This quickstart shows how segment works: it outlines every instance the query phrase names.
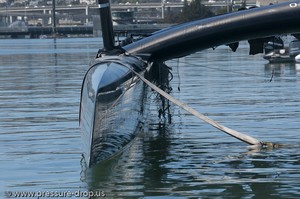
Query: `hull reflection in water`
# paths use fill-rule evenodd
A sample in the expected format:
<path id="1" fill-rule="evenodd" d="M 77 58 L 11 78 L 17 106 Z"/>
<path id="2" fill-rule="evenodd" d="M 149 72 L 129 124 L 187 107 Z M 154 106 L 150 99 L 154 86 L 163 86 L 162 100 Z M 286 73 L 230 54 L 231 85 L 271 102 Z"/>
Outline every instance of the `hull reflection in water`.
<path id="1" fill-rule="evenodd" d="M 146 68 L 146 64 L 137 58 L 130 56 L 119 56 L 113 57 L 111 56 L 108 58 L 97 59 L 86 74 L 82 87 L 80 115 L 81 134 L 84 144 L 84 157 L 88 166 L 110 158 L 119 153 L 125 146 L 129 144 L 139 131 L 141 130 L 143 122 L 143 117 L 146 111 L 147 88 L 142 81 L 132 74 L 132 70 L 144 75 Z"/>

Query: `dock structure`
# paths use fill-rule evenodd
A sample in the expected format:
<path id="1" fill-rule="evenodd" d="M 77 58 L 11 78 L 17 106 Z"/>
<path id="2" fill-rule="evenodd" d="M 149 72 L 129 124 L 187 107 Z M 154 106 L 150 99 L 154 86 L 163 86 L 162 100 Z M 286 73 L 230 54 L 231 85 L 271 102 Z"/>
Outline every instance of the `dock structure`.
<path id="1" fill-rule="evenodd" d="M 9 37 L 16 38 L 24 38 L 22 37 L 36 38 L 42 35 L 56 34 L 57 35 L 91 35 L 98 37 L 102 34 L 100 26 L 100 19 L 95 18 L 95 11 L 99 8 L 95 5 L 74 5 L 70 6 L 57 6 L 56 9 L 57 13 L 53 11 L 52 6 L 28 7 L 10 7 L 0 8 L 0 25 L 4 26 L 6 27 L 0 27 L 0 38 L 5 38 Z M 134 35 L 146 35 L 170 26 L 170 24 L 160 24 L 154 22 L 158 19 L 164 18 L 164 11 L 171 9 L 181 9 L 183 6 L 183 2 L 170 2 L 166 3 L 154 3 L 132 4 L 113 4 L 112 6 L 113 10 L 120 12 L 125 10 L 134 13 L 135 22 L 132 21 L 128 24 L 120 23 L 114 26 L 115 33 L 122 36 L 129 34 Z M 233 5 L 242 5 L 244 1 L 249 5 L 261 4 L 261 2 L 252 0 L 248 1 L 243 0 L 233 1 L 206 0 L 202 2 L 205 6 L 212 7 L 227 7 L 232 9 Z M 16 20 L 25 21 L 28 26 L 16 27 L 8 27 Z M 134 23 L 139 21 L 153 21 L 153 23 L 144 24 Z M 271 2 L 276 0 L 267 0 Z M 150 18 L 149 12 L 152 13 Z M 146 20 L 142 17 L 146 17 Z"/>
<path id="2" fill-rule="evenodd" d="M 53 27 L 50 26 L 48 27 L 24 26 L 26 27 L 16 27 L 10 28 L 12 27 L 4 28 L 0 28 L 0 37 L 7 38 L 22 38 L 26 37 L 33 38 L 38 38 L 42 35 L 49 35 L 53 34 Z M 93 34 L 93 27 L 91 26 L 67 26 L 65 27 L 56 27 L 56 34 L 61 35 L 66 35 L 73 34 L 71 35 L 78 34 L 78 35 L 85 34 Z"/>
<path id="3" fill-rule="evenodd" d="M 28 26 L 22 27 L 14 27 L 0 28 L 0 38 L 25 38 L 23 37 L 32 38 L 38 38 L 42 35 L 49 35 L 53 34 L 53 28 L 50 26 L 46 27 Z M 146 35 L 150 34 L 154 32 L 170 26 L 170 24 L 123 24 L 114 26 L 115 34 L 121 36 L 125 36 L 129 34 L 134 35 Z M 101 29 L 99 25 L 89 26 L 80 25 L 78 26 L 60 26 L 56 27 L 56 35 L 90 35 L 94 37 L 99 37 L 102 33 Z"/>
<path id="4" fill-rule="evenodd" d="M 53 11 L 53 7 L 49 5 L 43 6 L 17 6 L 19 7 L 11 6 L 0 6 L 0 24 L 10 24 L 17 20 L 39 20 L 39 24 L 40 23 L 45 26 L 52 22 L 53 14 L 56 13 L 56 20 L 62 19 L 69 20 L 71 19 L 82 24 L 86 23 L 90 23 L 92 20 L 92 16 L 97 14 L 97 10 L 98 8 L 96 4 L 88 5 L 78 4 L 80 5 L 57 5 L 54 12 Z M 165 14 L 171 10 L 175 10 L 180 11 L 184 6 L 183 1 L 177 2 L 162 1 L 162 2 L 153 3 L 121 4 L 112 4 L 112 11 L 134 11 L 136 16 L 140 20 L 146 20 L 151 19 L 151 20 L 164 18 Z M 205 0 L 201 3 L 207 7 L 220 8 L 236 6 L 244 4 L 251 5 L 255 5 L 257 1 L 251 0 L 240 0 L 236 1 L 228 0 L 224 1 L 218 0 Z"/>

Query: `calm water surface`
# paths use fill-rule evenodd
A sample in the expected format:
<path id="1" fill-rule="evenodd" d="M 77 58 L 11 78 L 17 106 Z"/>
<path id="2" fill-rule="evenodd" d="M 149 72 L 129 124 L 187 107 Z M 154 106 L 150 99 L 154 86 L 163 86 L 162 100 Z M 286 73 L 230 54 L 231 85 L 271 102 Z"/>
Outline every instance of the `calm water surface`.
<path id="1" fill-rule="evenodd" d="M 39 193 L 52 192 L 71 192 L 76 199 L 75 193 L 83 193 L 82 196 L 90 191 L 103 194 L 108 198 L 236 198 L 299 198 L 300 194 L 300 66 L 293 64 L 269 64 L 260 55 L 248 56 L 248 43 L 243 43 L 235 54 L 224 46 L 194 54 L 181 59 L 168 61 L 167 65 L 171 66 L 173 75 L 172 86 L 172 95 L 204 114 L 231 128 L 248 134 L 261 140 L 285 144 L 287 146 L 273 150 L 248 150 L 247 145 L 226 135 L 175 106 L 171 106 L 172 124 L 158 118 L 153 93 L 151 109 L 143 131 L 122 154 L 110 161 L 97 165 L 92 168 L 86 168 L 81 155 L 81 142 L 78 124 L 78 114 L 81 82 L 90 62 L 94 57 L 101 43 L 99 39 L 83 38 L 85 39 L 1 40 L 0 49 L 0 198 L 6 197 L 19 191 L 26 191 Z"/>

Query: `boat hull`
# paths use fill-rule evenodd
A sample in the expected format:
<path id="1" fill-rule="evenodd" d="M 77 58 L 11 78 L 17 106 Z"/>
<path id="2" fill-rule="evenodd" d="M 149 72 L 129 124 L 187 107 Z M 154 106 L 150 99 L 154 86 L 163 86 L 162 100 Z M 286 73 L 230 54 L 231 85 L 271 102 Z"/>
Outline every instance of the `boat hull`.
<path id="1" fill-rule="evenodd" d="M 263 58 L 267 60 L 271 63 L 281 63 L 290 62 L 294 62 L 294 57 L 291 57 L 289 52 L 288 49 L 274 49 L 273 51 L 269 52 L 270 53 L 264 55 Z"/>
<path id="2" fill-rule="evenodd" d="M 142 61 L 136 59 L 132 58 L 126 58 L 120 62 L 115 59 L 100 61 L 92 66 L 85 76 L 82 88 L 80 115 L 81 134 L 83 141 L 83 155 L 88 165 L 89 166 L 108 159 L 122 151 L 133 139 L 141 129 L 147 109 L 147 94 L 148 89 L 140 79 L 133 75 L 132 70 L 136 71 L 143 75 L 146 71 Z"/>
<path id="3" fill-rule="evenodd" d="M 289 46 L 290 52 L 289 52 L 291 57 L 293 57 L 293 58 L 300 54 L 300 42 L 299 40 L 295 40 L 291 42 L 290 42 Z"/>
<path id="4" fill-rule="evenodd" d="M 286 48 L 283 47 L 284 45 L 276 47 L 277 46 L 273 44 L 275 43 L 268 43 L 265 48 L 265 52 L 264 59 L 268 60 L 271 63 L 278 63 L 291 62 L 295 62 L 295 57 L 300 54 L 300 41 L 296 40 L 290 42 L 288 47 Z"/>

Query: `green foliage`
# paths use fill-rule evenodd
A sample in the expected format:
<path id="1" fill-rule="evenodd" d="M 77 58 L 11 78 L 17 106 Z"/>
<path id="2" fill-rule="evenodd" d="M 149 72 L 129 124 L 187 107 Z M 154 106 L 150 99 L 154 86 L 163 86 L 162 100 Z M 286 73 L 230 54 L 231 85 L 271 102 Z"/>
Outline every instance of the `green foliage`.
<path id="1" fill-rule="evenodd" d="M 214 15 L 211 11 L 202 4 L 202 0 L 193 0 L 189 3 L 185 0 L 184 2 L 184 6 L 182 12 L 182 19 L 184 22 L 199 19 L 210 17 Z"/>
<path id="2" fill-rule="evenodd" d="M 201 0 L 193 0 L 190 2 L 189 2 L 186 0 L 184 0 L 184 6 L 181 11 L 180 13 L 172 12 L 173 11 L 166 13 L 165 17 L 164 22 L 169 23 L 179 23 L 196 20 L 199 19 L 210 17 L 215 15 L 210 9 L 203 5 Z"/>
<path id="3" fill-rule="evenodd" d="M 111 0 L 111 3 L 114 4 L 119 4 L 119 3 L 123 4 L 128 3 L 132 4 L 141 3 L 148 3 L 161 2 L 161 0 Z"/>

